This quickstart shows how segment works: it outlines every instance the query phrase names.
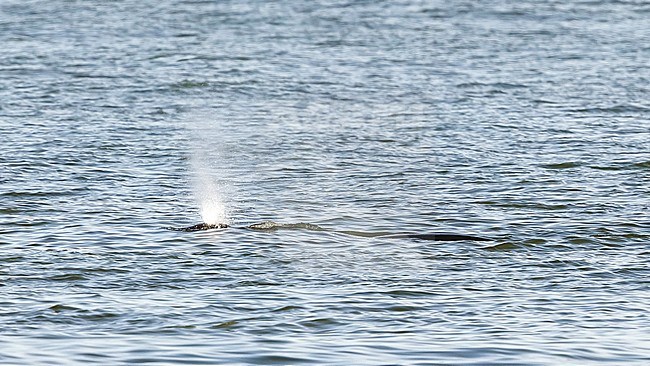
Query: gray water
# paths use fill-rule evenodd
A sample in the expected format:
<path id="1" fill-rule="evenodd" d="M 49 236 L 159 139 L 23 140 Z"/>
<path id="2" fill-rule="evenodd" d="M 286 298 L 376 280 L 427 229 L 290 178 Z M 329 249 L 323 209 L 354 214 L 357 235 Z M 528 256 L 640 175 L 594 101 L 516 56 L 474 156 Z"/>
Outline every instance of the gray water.
<path id="1" fill-rule="evenodd" d="M 650 97 L 650 3 L 643 1 L 125 1 L 1 0 L 0 19 L 0 363 L 4 365 L 167 364 L 650 364 Z M 372 237 L 377 233 L 425 233 L 438 231 L 482 235 L 493 242 L 435 242 L 404 238 Z M 205 220 L 202 216 L 229 223 L 233 228 L 187 233 L 162 229 L 193 225 Z M 271 231 L 246 230 L 240 227 L 267 220 L 290 226 Z"/>

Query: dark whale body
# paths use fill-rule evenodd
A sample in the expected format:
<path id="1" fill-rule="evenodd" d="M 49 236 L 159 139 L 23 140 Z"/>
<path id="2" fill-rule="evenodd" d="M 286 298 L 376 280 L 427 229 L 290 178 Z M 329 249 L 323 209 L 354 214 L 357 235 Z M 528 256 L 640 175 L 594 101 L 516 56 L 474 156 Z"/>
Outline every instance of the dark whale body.
<path id="1" fill-rule="evenodd" d="M 206 230 L 213 229 L 227 228 L 230 226 L 226 224 L 211 224 L 201 223 L 191 226 L 182 228 L 168 227 L 166 229 L 175 231 L 179 231 L 190 232 Z"/>
<path id="2" fill-rule="evenodd" d="M 386 237 L 399 238 L 403 237 L 415 239 L 434 241 L 491 241 L 492 239 L 487 238 L 468 235 L 457 234 L 449 233 L 429 233 L 425 234 L 400 234 L 385 236 Z"/>
<path id="3" fill-rule="evenodd" d="M 477 236 L 438 232 L 436 233 L 415 234 L 409 233 L 401 234 L 379 233 L 363 235 L 355 235 L 357 236 L 372 237 L 395 238 L 406 238 L 433 241 L 491 241 L 492 239 Z M 281 228 L 290 229 L 303 229 L 315 231 L 329 231 L 317 225 L 301 223 L 295 224 L 279 224 L 272 222 L 264 222 L 262 223 L 250 225 L 242 228 L 260 231 L 274 231 Z M 229 228 L 230 226 L 226 224 L 212 224 L 200 223 L 192 226 L 179 228 L 173 227 L 168 227 L 165 229 L 176 231 L 191 232 L 215 229 L 220 229 Z M 340 232 L 344 234 L 353 235 L 353 232 Z"/>

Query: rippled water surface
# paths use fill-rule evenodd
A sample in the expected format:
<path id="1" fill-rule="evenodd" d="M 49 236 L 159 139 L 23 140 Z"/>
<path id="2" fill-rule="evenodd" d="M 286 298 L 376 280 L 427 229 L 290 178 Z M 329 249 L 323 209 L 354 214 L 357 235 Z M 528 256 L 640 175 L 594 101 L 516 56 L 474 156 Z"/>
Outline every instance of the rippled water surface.
<path id="1" fill-rule="evenodd" d="M 650 4 L 641 1 L 124 1 L 2 0 L 0 8 L 0 359 L 2 365 L 169 364 L 650 364 L 650 102 Z M 478 235 L 494 240 L 441 242 L 375 234 L 427 233 L 439 231 Z M 231 228 L 193 232 L 165 231 L 203 221 L 229 223 Z M 255 231 L 244 227 L 268 220 L 282 225 Z"/>

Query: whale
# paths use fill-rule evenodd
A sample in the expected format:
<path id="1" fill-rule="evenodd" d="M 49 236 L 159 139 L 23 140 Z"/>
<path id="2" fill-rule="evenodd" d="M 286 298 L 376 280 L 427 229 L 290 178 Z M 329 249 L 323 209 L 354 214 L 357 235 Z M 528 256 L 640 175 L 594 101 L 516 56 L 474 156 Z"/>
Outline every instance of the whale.
<path id="1" fill-rule="evenodd" d="M 198 231 L 214 229 L 219 229 L 231 227 L 229 225 L 225 224 L 214 224 L 201 223 L 187 227 L 179 227 L 181 228 L 173 227 L 167 227 L 164 229 L 175 231 L 191 232 Z"/>
<path id="2" fill-rule="evenodd" d="M 398 234 L 382 236 L 382 237 L 387 238 L 406 238 L 423 240 L 434 241 L 492 241 L 492 239 L 484 237 L 469 235 L 451 233 L 441 232 L 431 232 L 433 233 L 415 234 Z"/>
<path id="3" fill-rule="evenodd" d="M 387 233 L 383 232 L 377 233 L 366 233 L 350 231 L 338 231 L 326 229 L 314 224 L 304 223 L 284 224 L 271 221 L 266 221 L 242 227 L 232 227 L 228 224 L 222 223 L 215 224 L 201 223 L 186 227 L 164 227 L 168 230 L 186 232 L 193 232 L 220 229 L 235 228 L 262 231 L 275 231 L 281 229 L 301 229 L 313 231 L 325 231 L 336 232 L 353 236 L 369 237 L 392 238 L 398 239 L 403 238 L 432 241 L 492 241 L 492 239 L 480 236 L 453 233 L 443 232 L 417 233 Z"/>

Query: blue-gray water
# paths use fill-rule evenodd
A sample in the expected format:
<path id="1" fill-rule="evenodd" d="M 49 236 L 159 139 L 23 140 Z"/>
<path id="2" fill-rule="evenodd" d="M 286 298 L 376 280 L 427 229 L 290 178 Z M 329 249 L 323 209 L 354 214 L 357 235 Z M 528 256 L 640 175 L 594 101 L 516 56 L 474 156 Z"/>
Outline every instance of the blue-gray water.
<path id="1" fill-rule="evenodd" d="M 123 1 L 1 0 L 0 15 L 0 363 L 4 365 L 169 364 L 649 364 L 650 357 L 650 3 L 643 1 Z M 329 231 L 289 230 L 261 232 L 235 228 L 189 233 L 161 229 L 198 223 L 200 204 L 222 204 L 233 227 L 264 221 L 317 224 Z M 494 242 L 436 242 L 366 236 L 376 232 L 436 232 L 480 233 Z"/>

